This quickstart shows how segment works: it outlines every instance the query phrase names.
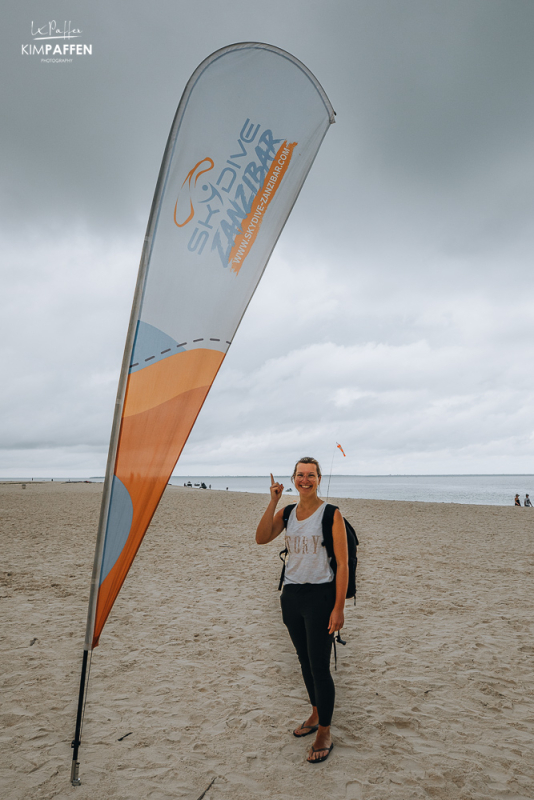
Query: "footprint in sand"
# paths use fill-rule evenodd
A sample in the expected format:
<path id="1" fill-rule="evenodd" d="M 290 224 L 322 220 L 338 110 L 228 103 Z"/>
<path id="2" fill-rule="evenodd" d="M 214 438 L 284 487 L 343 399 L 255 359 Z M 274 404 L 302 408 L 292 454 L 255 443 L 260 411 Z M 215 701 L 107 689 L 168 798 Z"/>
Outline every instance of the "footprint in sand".
<path id="1" fill-rule="evenodd" d="M 345 800 L 361 800 L 362 796 L 362 784 L 358 781 L 351 781 L 346 784 L 346 789 Z"/>
<path id="2" fill-rule="evenodd" d="M 392 721 L 388 721 L 384 723 L 385 728 L 389 731 L 398 735 L 405 736 L 419 736 L 418 729 L 419 731 L 419 724 L 417 720 L 413 719 L 395 716 Z"/>

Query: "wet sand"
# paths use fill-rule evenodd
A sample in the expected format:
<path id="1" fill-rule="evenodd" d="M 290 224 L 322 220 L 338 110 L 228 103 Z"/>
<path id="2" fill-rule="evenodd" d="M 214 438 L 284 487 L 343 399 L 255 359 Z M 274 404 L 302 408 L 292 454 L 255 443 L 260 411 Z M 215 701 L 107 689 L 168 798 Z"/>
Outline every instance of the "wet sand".
<path id="1" fill-rule="evenodd" d="M 534 798 L 534 509 L 341 499 L 339 504 L 360 535 L 357 607 L 347 601 L 344 647 L 338 647 L 337 698 L 333 727 L 334 750 L 326 763 L 311 766 L 304 761 L 311 738 L 296 740 L 290 731 L 307 716 L 306 696 L 294 652 L 280 617 L 278 591 L 280 540 L 260 548 L 254 544 L 254 530 L 268 496 L 169 487 L 94 652 L 80 758 L 82 786 L 70 786 L 70 761 L 92 560 L 102 485 L 55 484 L 0 485 L 2 566 L 0 680 L 0 797 L 4 800 L 60 798 L 119 800 L 198 800 L 214 778 L 205 800 L 307 800 L 313 798 L 360 800 Z"/>

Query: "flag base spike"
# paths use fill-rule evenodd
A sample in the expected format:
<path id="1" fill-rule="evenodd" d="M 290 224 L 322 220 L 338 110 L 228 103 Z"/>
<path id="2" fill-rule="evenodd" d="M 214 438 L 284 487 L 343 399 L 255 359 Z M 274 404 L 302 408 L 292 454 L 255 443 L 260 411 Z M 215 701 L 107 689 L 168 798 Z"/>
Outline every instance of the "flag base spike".
<path id="1" fill-rule="evenodd" d="M 89 678 L 87 674 L 87 667 L 89 654 L 87 649 L 84 649 L 80 682 L 79 696 L 76 723 L 75 736 L 71 743 L 73 749 L 73 753 L 71 771 L 71 785 L 80 785 L 79 772 L 80 763 L 78 759 L 78 754 L 81 741 L 81 733 L 83 720 L 84 704 L 84 700 L 86 696 L 86 691 Z"/>
<path id="2" fill-rule="evenodd" d="M 79 777 L 79 772 L 80 762 L 76 760 L 73 760 L 71 770 L 71 785 L 76 786 L 81 785 L 81 781 Z"/>

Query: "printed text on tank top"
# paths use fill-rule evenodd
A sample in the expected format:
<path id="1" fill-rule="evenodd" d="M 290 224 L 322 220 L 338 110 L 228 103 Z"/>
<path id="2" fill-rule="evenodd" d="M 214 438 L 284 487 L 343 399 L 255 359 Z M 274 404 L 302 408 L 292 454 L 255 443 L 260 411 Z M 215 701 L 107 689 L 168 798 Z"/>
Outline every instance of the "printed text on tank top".
<path id="1" fill-rule="evenodd" d="M 322 521 L 326 504 L 322 503 L 309 517 L 302 520 L 297 519 L 296 509 L 293 509 L 288 520 L 285 539 L 288 553 L 284 578 L 284 584 L 302 584 L 307 583 L 316 584 L 332 582 L 334 576 L 329 560 L 326 549 L 323 545 Z"/>

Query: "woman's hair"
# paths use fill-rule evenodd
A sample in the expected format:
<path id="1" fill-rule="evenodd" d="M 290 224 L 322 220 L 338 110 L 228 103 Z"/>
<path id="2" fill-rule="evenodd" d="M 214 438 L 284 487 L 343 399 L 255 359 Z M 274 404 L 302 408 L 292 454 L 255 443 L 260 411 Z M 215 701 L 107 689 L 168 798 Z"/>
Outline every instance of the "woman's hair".
<path id="1" fill-rule="evenodd" d="M 312 464 L 316 466 L 318 476 L 319 480 L 322 478 L 322 474 L 320 465 L 318 461 L 314 458 L 310 457 L 303 457 L 298 460 L 295 466 L 293 473 L 291 477 L 293 483 L 296 476 L 298 464 L 302 463 L 305 464 Z"/>

